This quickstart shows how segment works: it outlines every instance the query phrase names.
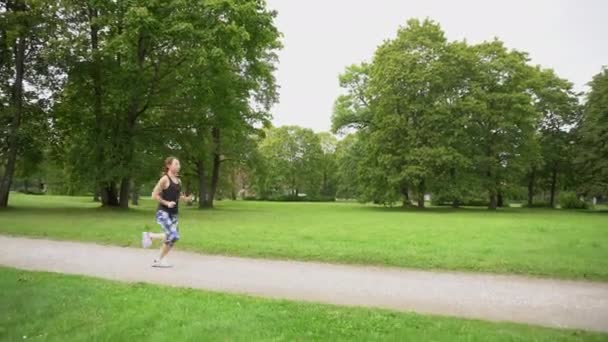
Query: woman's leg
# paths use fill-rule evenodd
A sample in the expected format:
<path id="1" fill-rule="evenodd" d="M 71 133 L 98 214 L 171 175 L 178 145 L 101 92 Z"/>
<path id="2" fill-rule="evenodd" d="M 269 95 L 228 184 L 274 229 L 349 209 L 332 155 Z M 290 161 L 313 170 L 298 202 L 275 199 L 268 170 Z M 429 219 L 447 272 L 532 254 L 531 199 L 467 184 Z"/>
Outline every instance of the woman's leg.
<path id="1" fill-rule="evenodd" d="M 165 238 L 165 234 L 161 233 L 148 233 L 150 238 L 153 240 L 164 240 Z"/>
<path id="2" fill-rule="evenodd" d="M 165 238 L 165 234 L 147 232 L 143 232 L 142 239 L 142 247 L 144 248 L 148 248 L 152 245 L 154 240 L 160 240 Z"/>
<path id="3" fill-rule="evenodd" d="M 163 243 L 160 250 L 159 261 L 163 259 L 170 251 L 172 247 L 172 244 L 166 242 L 164 243 Z"/>
<path id="4" fill-rule="evenodd" d="M 172 248 L 174 244 L 179 238 L 177 227 L 177 215 L 169 215 L 163 212 L 158 218 L 158 222 L 161 226 L 165 234 L 155 234 L 155 237 L 159 237 L 163 239 L 163 243 L 161 247 L 160 252 L 159 258 L 155 261 L 155 265 L 159 265 L 161 267 L 170 267 L 166 262 L 165 258 Z"/>

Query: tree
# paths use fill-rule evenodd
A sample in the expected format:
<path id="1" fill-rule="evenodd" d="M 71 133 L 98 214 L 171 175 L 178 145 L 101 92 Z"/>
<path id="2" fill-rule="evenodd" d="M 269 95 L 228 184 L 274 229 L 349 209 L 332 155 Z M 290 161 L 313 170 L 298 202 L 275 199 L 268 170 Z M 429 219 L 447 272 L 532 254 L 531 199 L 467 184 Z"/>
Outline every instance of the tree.
<path id="1" fill-rule="evenodd" d="M 489 209 L 496 209 L 501 196 L 527 168 L 534 149 L 534 132 L 539 116 L 533 105 L 532 92 L 533 69 L 527 65 L 527 56 L 523 53 L 515 51 L 508 51 L 500 41 L 487 42 L 472 47 L 475 56 L 474 73 L 469 81 L 469 92 L 464 102 L 468 117 L 466 125 L 468 135 L 471 139 L 470 157 L 483 186 L 489 195 Z"/>
<path id="2" fill-rule="evenodd" d="M 377 50 L 371 70 L 370 91 L 374 97 L 370 133 L 370 143 L 377 150 L 379 166 L 387 172 L 389 183 L 404 195 L 412 189 L 416 195 L 419 208 L 424 206 L 424 196 L 427 191 L 438 187 L 440 176 L 463 163 L 463 156 L 455 147 L 456 138 L 462 127 L 460 116 L 454 116 L 461 77 L 461 70 L 454 64 L 455 60 L 443 32 L 437 23 L 427 20 L 421 22 L 417 20 L 409 20 L 407 27 L 400 29 L 395 40 L 387 41 Z"/>
<path id="3" fill-rule="evenodd" d="M 370 65 L 365 63 L 359 65 L 352 65 L 346 68 L 345 72 L 339 76 L 340 87 L 346 90 L 346 94 L 340 95 L 335 102 L 332 117 L 332 132 L 335 133 L 343 132 L 349 129 L 359 130 L 367 128 L 371 122 L 371 107 L 372 99 L 369 90 Z"/>
<path id="4" fill-rule="evenodd" d="M 541 162 L 537 162 L 538 158 L 531 157 L 532 163 L 528 176 L 528 205 L 533 206 L 534 188 L 537 177 L 544 175 L 548 178 L 550 197 L 549 203 L 551 207 L 556 207 L 556 193 L 558 185 L 559 176 L 566 173 L 570 167 L 573 157 L 573 150 L 574 138 L 572 129 L 578 120 L 578 95 L 573 91 L 571 83 L 556 76 L 552 70 L 537 70 L 537 83 L 534 88 L 535 105 L 541 116 L 538 129 L 538 146 L 540 146 L 540 154 Z"/>
<path id="5" fill-rule="evenodd" d="M 320 194 L 323 198 L 330 199 L 334 199 L 336 195 L 337 189 L 336 170 L 337 166 L 336 161 L 336 151 L 338 142 L 335 136 L 326 132 L 321 133 L 316 133 L 320 141 L 321 151 L 322 149 L 321 166 L 322 180 Z"/>
<path id="6" fill-rule="evenodd" d="M 358 129 L 359 151 L 359 194 L 363 200 L 391 204 L 401 196 L 404 206 L 410 203 L 410 193 L 415 195 L 418 206 L 423 207 L 426 193 L 457 206 L 467 199 L 477 197 L 480 191 L 487 192 L 491 210 L 504 204 L 504 197 L 518 187 L 518 181 L 534 161 L 540 160 L 541 133 L 536 134 L 541 113 L 548 115 L 557 111 L 570 114 L 575 106 L 572 93 L 567 84 L 554 77 L 542 77 L 529 65 L 526 54 L 516 51 L 508 51 L 499 40 L 471 46 L 465 42 L 448 42 L 439 25 L 432 21 L 409 20 L 407 26 L 400 29 L 395 39 L 386 41 L 377 49 L 372 63 L 349 67 L 339 80 L 346 92 L 337 99 L 332 120 L 334 131 Z M 340 158 L 341 162 L 351 160 Z"/>
<path id="7" fill-rule="evenodd" d="M 38 133 L 46 131 L 44 128 L 47 121 L 47 114 L 49 103 L 45 95 L 52 83 L 53 70 L 49 66 L 45 58 L 57 22 L 54 17 L 57 12 L 55 2 L 42 0 L 34 1 L 13 0 L 0 2 L 0 126 L 0 156 L 2 161 L 0 183 L 0 208 L 7 207 L 12 181 L 21 155 L 32 161 L 28 156 L 38 156 L 40 149 Z"/>
<path id="8" fill-rule="evenodd" d="M 67 85 L 56 108 L 58 133 L 64 138 L 59 148 L 68 151 L 66 162 L 85 166 L 77 170 L 93 177 L 101 190 L 103 206 L 128 206 L 129 191 L 136 180 L 138 155 L 150 150 L 150 145 L 156 145 L 158 150 L 195 153 L 199 161 L 205 161 L 204 184 L 213 194 L 218 182 L 222 139 L 227 123 L 234 127 L 250 127 L 267 117 L 267 109 L 275 97 L 273 72 L 279 34 L 274 26 L 275 13 L 266 9 L 263 1 L 255 0 L 246 1 L 188 2 L 175 0 L 158 2 L 127 2 L 101 1 L 80 2 L 64 0 L 65 15 L 73 27 L 64 34 L 70 37 L 63 49 L 66 61 Z M 162 132 L 162 138 L 150 136 L 147 132 Z M 213 196 L 204 195 L 205 203 L 211 204 Z M 178 144 L 187 145 L 189 135 L 191 143 L 189 151 Z M 176 135 L 185 135 L 178 143 Z"/>
<path id="9" fill-rule="evenodd" d="M 297 197 L 301 194 L 305 194 L 309 197 L 314 198 L 319 195 L 322 183 L 322 168 L 323 152 L 319 138 L 312 130 L 293 126 L 285 126 L 277 128 L 272 128 L 266 131 L 266 138 L 259 143 L 259 154 L 261 158 L 257 171 L 256 187 L 262 198 L 289 196 Z"/>
<path id="10" fill-rule="evenodd" d="M 361 198 L 359 179 L 360 174 L 359 170 L 360 166 L 362 151 L 361 142 L 359 138 L 359 133 L 351 133 L 337 143 L 335 154 L 337 191 L 335 195 L 339 198 L 350 199 L 356 199 Z"/>
<path id="11" fill-rule="evenodd" d="M 127 207 L 135 159 L 138 130 L 152 107 L 170 93 L 169 77 L 178 65 L 186 59 L 193 37 L 192 33 L 196 18 L 187 18 L 178 2 L 172 1 L 143 5 L 130 2 L 96 1 L 79 2 L 66 0 L 62 2 L 64 18 L 70 24 L 65 31 L 61 57 L 67 61 L 63 66 L 67 76 L 66 89 L 61 93 L 56 107 L 57 128 L 62 137 L 63 145 L 69 157 L 64 162 L 83 166 L 75 171 L 92 178 L 99 185 L 103 206 Z"/>
<path id="12" fill-rule="evenodd" d="M 382 169 L 378 162 L 378 152 L 375 146 L 370 143 L 370 133 L 373 128 L 373 117 L 374 95 L 370 88 L 370 81 L 372 64 L 364 63 L 358 65 L 350 65 L 339 77 L 340 86 L 345 90 L 345 94 L 339 96 L 334 105 L 334 110 L 332 116 L 332 133 L 346 133 L 350 131 L 356 131 L 340 142 L 337 148 L 338 178 L 338 197 L 357 198 L 363 202 L 370 202 L 386 204 L 391 204 L 399 197 L 388 182 L 387 175 Z M 408 197 L 407 187 L 403 187 L 404 197 Z M 403 202 L 409 202 L 409 198 Z"/>
<path id="13" fill-rule="evenodd" d="M 580 192 L 590 196 L 606 196 L 608 193 L 608 68 L 603 68 L 599 74 L 595 75 L 589 84 L 590 88 L 584 107 L 583 113 L 577 134 L 578 138 L 578 145 L 576 149 L 576 157 L 575 161 L 578 173 Z"/>
<path id="14" fill-rule="evenodd" d="M 194 172 L 197 177 L 197 188 L 199 196 L 199 208 L 211 208 L 221 179 L 220 172 L 221 166 L 227 162 L 237 164 L 241 162 L 248 150 L 240 147 L 249 145 L 249 138 L 255 131 L 255 125 L 267 125 L 270 119 L 269 108 L 276 100 L 276 87 L 273 73 L 276 61 L 275 49 L 280 48 L 279 33 L 274 25 L 275 13 L 266 9 L 261 1 L 233 2 L 225 3 L 230 5 L 217 8 L 217 23 L 213 26 L 212 33 L 214 37 L 205 47 L 196 60 L 191 61 L 177 72 L 180 81 L 174 104 L 163 109 L 166 116 L 164 120 L 171 120 L 179 126 L 174 140 L 182 156 L 194 166 Z"/>

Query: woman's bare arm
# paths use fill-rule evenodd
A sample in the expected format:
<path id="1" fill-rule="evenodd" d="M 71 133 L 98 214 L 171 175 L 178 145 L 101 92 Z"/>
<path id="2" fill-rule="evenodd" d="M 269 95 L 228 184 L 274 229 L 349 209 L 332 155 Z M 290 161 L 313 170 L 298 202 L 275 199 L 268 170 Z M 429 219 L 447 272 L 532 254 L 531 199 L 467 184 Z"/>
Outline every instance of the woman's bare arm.
<path id="1" fill-rule="evenodd" d="M 161 193 L 162 191 L 168 187 L 167 183 L 168 181 L 167 177 L 163 176 L 158 182 L 154 188 L 152 194 L 152 199 L 157 201 L 161 204 L 167 207 L 172 208 L 175 206 L 175 202 L 170 201 L 166 201 L 162 198 Z"/>

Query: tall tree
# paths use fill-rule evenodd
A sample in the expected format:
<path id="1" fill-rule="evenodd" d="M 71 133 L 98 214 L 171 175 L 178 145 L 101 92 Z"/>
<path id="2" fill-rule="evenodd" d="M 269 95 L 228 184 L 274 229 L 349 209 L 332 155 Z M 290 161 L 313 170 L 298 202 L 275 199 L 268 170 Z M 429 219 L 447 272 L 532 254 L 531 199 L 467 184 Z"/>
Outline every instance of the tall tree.
<path id="1" fill-rule="evenodd" d="M 332 132 L 343 134 L 355 131 L 339 143 L 337 155 L 338 169 L 338 197 L 354 197 L 363 202 L 390 204 L 399 197 L 399 192 L 404 195 L 404 203 L 409 203 L 407 186 L 403 186 L 396 192 L 394 186 L 389 184 L 387 176 L 379 162 L 379 155 L 378 146 L 370 143 L 371 132 L 374 128 L 373 117 L 375 99 L 370 87 L 372 64 L 364 63 L 358 65 L 352 65 L 346 68 L 345 72 L 339 76 L 339 83 L 346 93 L 339 96 L 335 102 L 332 117 Z"/>
<path id="2" fill-rule="evenodd" d="M 259 143 L 259 151 L 261 158 L 256 182 L 259 195 L 268 197 L 289 195 L 296 197 L 303 193 L 313 198 L 319 195 L 322 183 L 322 163 L 323 153 L 319 137 L 312 130 L 293 126 L 284 126 L 277 128 L 271 128 L 266 133 L 266 138 Z"/>
<path id="3" fill-rule="evenodd" d="M 10 0 L 0 2 L 0 125 L 0 156 L 2 161 L 0 183 L 0 208 L 7 206 L 12 182 L 20 156 L 37 155 L 35 143 L 41 131 L 38 127 L 45 127 L 47 120 L 46 114 L 49 104 L 47 96 L 54 72 L 45 57 L 49 50 L 51 40 L 57 24 L 55 17 L 57 13 L 56 3 L 50 1 L 40 0 L 34 1 Z"/>
<path id="4" fill-rule="evenodd" d="M 536 158 L 530 158 L 533 162 L 529 174 L 528 191 L 528 204 L 532 206 L 535 178 L 544 175 L 548 180 L 550 198 L 549 203 L 551 207 L 556 207 L 556 195 L 558 187 L 558 181 L 561 175 L 566 173 L 572 163 L 574 138 L 572 129 L 578 120 L 579 113 L 578 104 L 578 95 L 573 91 L 571 83 L 556 76 L 552 70 L 537 70 L 537 82 L 534 88 L 535 105 L 541 116 L 538 129 L 539 135 L 540 154 L 544 168 L 540 169 L 535 161 Z"/>
<path id="5" fill-rule="evenodd" d="M 580 192 L 590 196 L 608 196 L 608 68 L 603 68 L 599 74 L 595 75 L 589 84 L 590 90 L 587 96 L 580 127 L 577 133 L 578 137 L 578 145 L 576 151 L 577 176 L 579 176 Z"/>
<path id="6" fill-rule="evenodd" d="M 178 134 L 186 130 L 199 138 L 209 135 L 210 143 L 203 146 L 212 157 L 210 188 L 217 187 L 222 129 L 222 123 L 231 120 L 223 117 L 241 117 L 241 121 L 253 125 L 256 121 L 243 114 L 249 103 L 261 107 L 256 113 L 263 112 L 274 99 L 274 50 L 279 47 L 278 34 L 273 22 L 275 13 L 266 9 L 264 1 L 255 0 L 247 1 L 187 2 L 176 0 L 157 2 L 121 2 L 107 1 L 73 2 L 66 0 L 67 16 L 71 18 L 78 38 L 71 40 L 80 44 L 74 47 L 66 46 L 65 50 L 73 64 L 68 66 L 68 86 L 57 109 L 59 126 L 66 141 L 62 143 L 69 152 L 69 162 L 95 166 L 96 170 L 80 169 L 82 173 L 92 172 L 101 188 L 103 206 L 128 206 L 129 189 L 133 183 L 138 154 L 144 152 L 149 144 L 170 145 L 168 150 L 179 149 L 172 134 Z M 186 127 L 181 117 L 196 118 L 191 124 L 200 130 L 192 132 L 193 127 Z M 156 130 L 164 134 L 153 139 L 142 132 Z M 217 85 L 197 78 L 209 76 Z"/>
<path id="7" fill-rule="evenodd" d="M 336 151 L 338 142 L 335 136 L 326 132 L 321 133 L 317 133 L 319 139 L 322 152 L 321 162 L 320 166 L 322 175 L 322 180 L 320 193 L 323 198 L 330 199 L 334 199 L 336 195 L 337 190 L 336 167 L 337 169 L 336 158 Z"/>
<path id="8" fill-rule="evenodd" d="M 344 132 L 350 129 L 357 130 L 361 130 L 366 128 L 370 125 L 372 117 L 371 116 L 372 95 L 369 88 L 369 81 L 371 68 L 369 64 L 364 63 L 360 65 L 352 65 L 346 68 L 345 72 L 339 76 L 339 81 L 340 87 L 344 89 L 346 93 L 339 96 L 335 102 L 332 117 L 332 131 L 335 133 Z"/>
<path id="9" fill-rule="evenodd" d="M 377 50 L 371 72 L 370 86 L 374 99 L 370 143 L 375 146 L 379 155 L 379 164 L 388 174 L 388 180 L 395 189 L 406 188 L 414 191 L 419 207 L 424 207 L 424 195 L 435 186 L 439 175 L 458 165 L 463 158 L 460 153 L 453 145 L 458 130 L 462 128 L 459 117 L 454 116 L 454 95 L 458 93 L 459 79 L 459 68 L 454 68 L 449 45 L 439 25 L 431 21 L 409 20 L 407 26 L 399 30 L 396 40 L 387 41 Z"/>
<path id="10" fill-rule="evenodd" d="M 270 118 L 269 109 L 276 100 L 276 87 L 273 73 L 276 61 L 276 50 L 280 48 L 279 33 L 274 25 L 275 13 L 265 8 L 264 2 L 258 1 L 238 2 L 229 1 L 215 11 L 217 23 L 213 25 L 210 34 L 214 37 L 200 53 L 197 59 L 190 62 L 178 71 L 179 87 L 173 105 L 164 107 L 163 111 L 167 117 L 162 120 L 173 120 L 179 127 L 176 141 L 183 156 L 195 167 L 200 208 L 213 208 L 213 201 L 219 184 L 221 166 L 225 161 L 238 162 L 243 151 L 239 149 L 239 145 L 246 145 L 255 125 L 267 125 Z"/>
<path id="11" fill-rule="evenodd" d="M 360 185 L 359 178 L 361 174 L 360 169 L 362 150 L 361 142 L 359 136 L 362 133 L 351 133 L 338 142 L 335 154 L 336 166 L 337 198 L 353 199 L 357 199 L 361 198 Z"/>
<path id="12" fill-rule="evenodd" d="M 489 209 L 496 209 L 501 196 L 527 168 L 533 148 L 535 127 L 539 116 L 533 105 L 532 92 L 533 68 L 527 65 L 528 58 L 524 53 L 507 50 L 501 41 L 496 41 L 480 44 L 473 47 L 475 58 L 475 72 L 470 81 L 470 93 L 466 98 L 465 102 L 469 117 L 467 121 L 467 132 L 472 141 L 470 155 L 481 181 L 489 196 Z"/>

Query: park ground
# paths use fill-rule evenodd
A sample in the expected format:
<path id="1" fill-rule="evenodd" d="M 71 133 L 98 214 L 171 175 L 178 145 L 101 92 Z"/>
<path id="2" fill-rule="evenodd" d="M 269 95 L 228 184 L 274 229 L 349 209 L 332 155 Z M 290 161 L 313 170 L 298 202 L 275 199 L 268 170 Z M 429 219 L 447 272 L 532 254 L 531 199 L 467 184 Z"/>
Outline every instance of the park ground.
<path id="1" fill-rule="evenodd" d="M 426 269 L 453 270 L 530 275 L 581 280 L 608 281 L 608 214 L 605 210 L 581 211 L 511 208 L 493 212 L 478 208 L 409 210 L 360 205 L 355 203 L 282 203 L 233 201 L 220 201 L 215 210 L 200 211 L 182 207 L 180 219 L 182 238 L 178 248 L 198 252 L 251 257 L 325 261 L 334 263 L 367 264 Z M 90 278 L 0 268 L 0 313 L 0 340 L 34 339 L 47 340 L 64 340 L 67 335 L 73 340 L 117 340 L 136 339 L 159 340 L 341 340 L 397 340 L 406 336 L 413 340 L 520 341 L 608 340 L 608 336 L 595 333 L 422 315 L 363 308 L 347 308 L 325 305 L 273 300 L 140 284 L 126 284 Z M 13 195 L 11 201 L 12 207 L 0 213 L 0 234 L 82 241 L 123 246 L 139 246 L 141 230 L 156 230 L 153 203 L 147 201 L 127 211 L 103 210 L 91 198 Z"/>

